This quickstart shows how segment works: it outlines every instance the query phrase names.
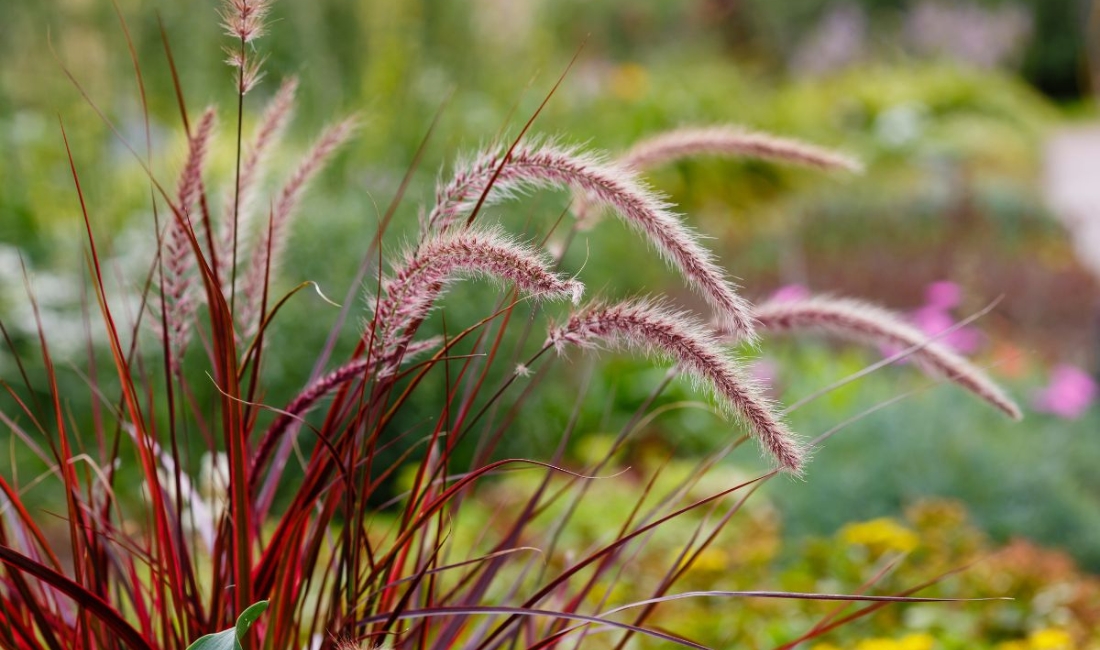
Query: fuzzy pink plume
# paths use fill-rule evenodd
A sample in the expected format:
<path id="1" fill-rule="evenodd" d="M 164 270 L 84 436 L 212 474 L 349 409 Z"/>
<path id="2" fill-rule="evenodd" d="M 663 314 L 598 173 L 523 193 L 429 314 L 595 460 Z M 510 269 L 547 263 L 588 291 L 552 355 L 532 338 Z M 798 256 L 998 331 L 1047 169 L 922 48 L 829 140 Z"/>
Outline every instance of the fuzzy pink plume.
<path id="1" fill-rule="evenodd" d="M 220 248 L 217 260 L 219 264 L 219 277 L 228 282 L 231 275 L 230 269 L 235 261 L 234 250 L 240 232 L 247 230 L 257 187 L 263 179 L 265 163 L 270 157 L 272 147 L 277 145 L 293 113 L 298 80 L 295 76 L 284 81 L 265 109 L 242 160 L 239 179 L 236 190 L 227 193 L 221 223 Z"/>
<path id="2" fill-rule="evenodd" d="M 189 231 L 192 235 L 197 221 L 192 217 L 203 193 L 202 176 L 210 141 L 214 132 L 215 114 L 213 108 L 208 108 L 203 114 L 189 140 L 187 157 L 178 182 L 175 211 L 167 227 L 162 244 L 164 272 L 163 289 L 166 308 L 165 313 L 173 356 L 173 365 L 178 369 L 179 359 L 185 350 L 190 339 L 191 319 L 198 305 L 199 297 L 195 295 L 196 260 Z"/>
<path id="3" fill-rule="evenodd" d="M 686 158 L 708 155 L 713 156 L 755 158 L 824 169 L 861 173 L 864 167 L 857 159 L 841 153 L 795 139 L 780 137 L 735 126 L 713 126 L 709 127 L 690 127 L 672 130 L 641 140 L 618 159 L 621 164 L 639 170 L 647 169 Z"/>
<path id="4" fill-rule="evenodd" d="M 551 330 L 547 342 L 562 352 L 568 344 L 588 349 L 602 346 L 637 348 L 649 355 L 671 360 L 713 393 L 723 414 L 738 417 L 746 423 L 754 436 L 782 468 L 796 474 L 802 473 L 806 453 L 796 438 L 774 412 L 771 404 L 725 351 L 708 326 L 683 313 L 646 300 L 636 300 L 612 305 L 598 305 L 573 314 L 566 323 Z"/>
<path id="5" fill-rule="evenodd" d="M 771 332 L 789 332 L 805 330 L 817 330 L 845 339 L 902 349 L 913 349 L 910 358 L 929 373 L 947 378 L 1017 420 L 1022 417 L 1021 411 L 1014 401 L 978 367 L 909 324 L 898 314 L 860 301 L 822 296 L 814 296 L 798 300 L 770 301 L 756 307 L 755 316 L 761 330 Z"/>
<path id="6" fill-rule="evenodd" d="M 338 149 L 352 137 L 358 124 L 358 118 L 353 116 L 336 123 L 325 130 L 282 187 L 271 208 L 268 219 L 263 221 L 259 229 L 260 234 L 252 250 L 243 286 L 245 304 L 239 315 L 246 336 L 254 334 L 262 317 L 260 311 L 264 288 L 277 268 L 286 247 L 292 221 L 302 197 L 310 182 L 326 165 Z"/>
<path id="7" fill-rule="evenodd" d="M 387 365 L 398 361 L 415 330 L 442 296 L 450 283 L 459 278 L 474 275 L 512 283 L 524 293 L 538 299 L 570 298 L 576 305 L 584 291 L 580 282 L 562 277 L 553 270 L 552 261 L 543 253 L 515 242 L 498 230 L 469 229 L 434 235 L 406 256 L 405 263 L 384 282 L 382 294 L 363 338 L 373 340 L 376 351 Z"/>
<path id="8" fill-rule="evenodd" d="M 684 159 L 706 156 L 750 158 L 835 171 L 862 173 L 865 168 L 859 160 L 842 153 L 795 139 L 780 137 L 731 125 L 686 127 L 659 133 L 639 141 L 616 160 L 621 165 L 640 172 Z M 598 219 L 601 206 L 586 194 L 578 193 L 574 198 L 572 211 L 580 226 L 587 229 Z"/>
<path id="9" fill-rule="evenodd" d="M 671 208 L 668 203 L 642 183 L 631 169 L 607 162 L 599 157 L 556 144 L 520 144 L 506 157 L 500 148 L 484 152 L 467 165 L 461 166 L 450 182 L 437 188 L 436 205 L 426 219 L 425 230 L 445 232 L 481 205 L 501 201 L 531 189 L 550 187 L 570 188 L 587 196 L 596 203 L 609 207 L 632 228 L 643 235 L 661 254 L 715 310 L 723 324 L 743 338 L 751 340 L 754 336 L 749 306 L 715 262 L 712 253 L 700 244 L 698 237 Z"/>

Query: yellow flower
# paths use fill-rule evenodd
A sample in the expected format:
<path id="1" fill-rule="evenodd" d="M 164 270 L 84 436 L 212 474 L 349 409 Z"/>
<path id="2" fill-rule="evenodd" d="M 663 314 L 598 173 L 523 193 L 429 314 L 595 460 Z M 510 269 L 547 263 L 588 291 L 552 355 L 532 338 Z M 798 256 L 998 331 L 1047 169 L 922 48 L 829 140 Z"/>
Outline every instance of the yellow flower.
<path id="1" fill-rule="evenodd" d="M 640 98 L 649 90 L 649 75 L 645 68 L 635 63 L 627 63 L 615 68 L 612 73 L 610 81 L 611 92 L 618 98 L 632 101 Z"/>
<path id="2" fill-rule="evenodd" d="M 874 520 L 846 525 L 840 532 L 841 539 L 846 543 L 852 545 L 862 545 L 879 552 L 890 550 L 909 552 L 918 546 L 919 538 L 916 533 L 889 518 L 879 518 Z"/>
<path id="3" fill-rule="evenodd" d="M 926 633 L 912 633 L 901 638 L 899 642 L 899 650 L 932 650 L 935 645 L 935 638 Z"/>
<path id="4" fill-rule="evenodd" d="M 1028 642 L 1028 647 L 1032 650 L 1073 650 L 1074 646 L 1073 640 L 1069 633 L 1064 630 L 1057 628 L 1047 628 L 1036 631 L 1029 635 Z"/>
<path id="5" fill-rule="evenodd" d="M 901 646 L 896 640 L 888 638 L 872 638 L 865 639 L 857 643 L 854 650 L 901 650 Z"/>
<path id="6" fill-rule="evenodd" d="M 809 650 L 841 650 L 840 647 L 830 643 L 825 642 L 821 642 L 811 646 Z"/>
<path id="7" fill-rule="evenodd" d="M 702 571 L 710 571 L 717 572 L 728 568 L 730 561 L 729 554 L 722 549 L 711 546 L 703 550 L 695 559 L 691 566 L 691 570 Z"/>

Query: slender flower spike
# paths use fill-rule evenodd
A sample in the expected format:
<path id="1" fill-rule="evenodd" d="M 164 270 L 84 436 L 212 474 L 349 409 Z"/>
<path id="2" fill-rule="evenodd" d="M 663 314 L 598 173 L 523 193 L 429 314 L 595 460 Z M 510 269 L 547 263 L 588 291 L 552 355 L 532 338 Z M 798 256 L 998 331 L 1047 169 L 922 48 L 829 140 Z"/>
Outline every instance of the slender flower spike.
<path id="1" fill-rule="evenodd" d="M 898 348 L 914 348 L 911 358 L 926 371 L 946 378 L 971 392 L 1017 421 L 1022 417 L 1021 411 L 1014 401 L 978 367 L 909 324 L 900 316 L 887 310 L 855 300 L 820 296 L 793 300 L 769 301 L 756 307 L 755 314 L 759 329 L 770 332 L 787 332 L 805 330 L 818 330 L 845 339 Z"/>
<path id="2" fill-rule="evenodd" d="M 552 263 L 545 255 L 511 240 L 497 230 L 466 230 L 436 236 L 421 244 L 385 284 L 373 318 L 364 334 L 365 339 L 372 339 L 386 362 L 396 361 L 387 357 L 401 354 L 419 323 L 424 319 L 452 281 L 463 276 L 477 275 L 513 283 L 523 292 L 536 298 L 570 298 L 576 305 L 583 292 L 583 285 L 579 282 L 561 277 L 552 270 Z"/>
<path id="3" fill-rule="evenodd" d="M 484 196 L 484 204 L 498 202 L 530 189 L 546 187 L 567 187 L 583 193 L 599 204 L 609 206 L 631 227 L 645 236 L 667 261 L 681 273 L 692 287 L 712 305 L 723 324 L 743 338 L 753 339 L 753 328 L 749 305 L 737 292 L 735 287 L 716 264 L 710 251 L 700 244 L 698 238 L 671 209 L 670 205 L 644 185 L 630 169 L 608 163 L 595 156 L 552 144 L 520 144 L 507 157 L 500 151 L 485 152 L 458 171 L 449 184 L 438 187 L 436 204 L 426 221 L 426 229 L 444 232 L 475 209 Z"/>
<path id="4" fill-rule="evenodd" d="M 196 261 L 188 231 L 196 222 L 191 216 L 202 194 L 202 178 L 209 142 L 214 132 L 215 114 L 213 108 L 208 108 L 203 114 L 189 140 L 187 157 L 178 183 L 176 207 L 180 215 L 173 215 L 167 227 L 163 242 L 165 315 L 167 320 L 169 340 L 173 351 L 173 364 L 177 366 L 190 338 L 191 319 L 198 305 L 194 290 Z"/>
<path id="5" fill-rule="evenodd" d="M 249 57 L 247 48 L 256 39 L 263 35 L 265 27 L 265 19 L 270 7 L 270 0 L 226 0 L 221 12 L 224 28 L 227 34 L 238 41 L 238 46 L 224 49 L 228 55 L 227 64 L 238 69 L 238 91 L 241 96 L 246 95 L 262 76 L 260 70 L 264 57 Z"/>
<path id="6" fill-rule="evenodd" d="M 806 454 L 797 439 L 773 411 L 770 403 L 728 355 L 706 325 L 681 312 L 677 312 L 645 300 L 638 300 L 606 306 L 598 305 L 573 314 L 565 324 L 551 330 L 547 341 L 561 352 L 568 344 L 589 349 L 603 345 L 637 348 L 650 355 L 673 360 L 685 371 L 713 392 L 724 415 L 740 417 L 749 427 L 752 433 L 781 468 L 796 474 L 802 473 Z"/>

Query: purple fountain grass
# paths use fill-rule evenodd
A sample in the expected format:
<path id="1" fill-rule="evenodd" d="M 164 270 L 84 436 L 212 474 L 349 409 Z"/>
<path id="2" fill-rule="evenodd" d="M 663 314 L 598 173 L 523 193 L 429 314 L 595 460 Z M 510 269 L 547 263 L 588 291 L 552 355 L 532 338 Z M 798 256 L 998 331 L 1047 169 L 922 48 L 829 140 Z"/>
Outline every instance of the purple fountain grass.
<path id="1" fill-rule="evenodd" d="M 584 193 L 600 204 L 612 208 L 630 227 L 643 234 L 668 262 L 680 272 L 697 292 L 706 299 L 726 326 L 748 340 L 754 338 L 749 306 L 715 262 L 712 253 L 700 244 L 698 238 L 671 209 L 670 205 L 643 184 L 631 170 L 607 162 L 596 156 L 553 144 L 528 143 L 517 146 L 506 156 L 498 150 L 485 151 L 467 165 L 461 166 L 449 184 L 437 190 L 437 203 L 425 221 L 427 230 L 446 231 L 479 206 L 503 200 L 529 189 L 544 187 L 568 187 Z"/>
<path id="2" fill-rule="evenodd" d="M 364 334 L 364 340 L 372 341 L 377 352 L 388 365 L 397 360 L 421 323 L 452 281 L 466 275 L 477 275 L 514 283 L 517 288 L 536 299 L 570 298 L 575 305 L 580 300 L 584 287 L 579 281 L 564 278 L 553 271 L 553 261 L 542 252 L 517 243 L 503 234 L 499 229 L 471 229 L 436 235 L 421 244 L 407 255 L 405 263 L 384 283 L 382 295 Z M 368 300 L 374 307 L 375 300 Z"/>
<path id="3" fill-rule="evenodd" d="M 263 35 L 266 27 L 265 18 L 270 9 L 270 0 L 226 0 L 225 5 L 222 9 L 223 26 L 227 35 L 239 39 L 246 44 Z"/>
<path id="4" fill-rule="evenodd" d="M 769 301 L 756 307 L 755 315 L 760 329 L 769 332 L 787 332 L 803 330 L 819 330 L 845 339 L 904 348 L 913 348 L 912 359 L 925 370 L 935 375 L 942 376 L 966 389 L 1016 420 L 1023 417 L 1018 405 L 978 367 L 906 322 L 903 317 L 888 310 L 856 300 L 823 296 L 813 296 L 795 300 Z"/>
<path id="5" fill-rule="evenodd" d="M 202 178 L 209 142 L 214 131 L 216 114 L 213 108 L 208 108 L 203 114 L 193 134 L 189 139 L 187 157 L 179 179 L 176 199 L 179 216 L 169 220 L 164 237 L 164 280 L 163 287 L 170 344 L 172 349 L 173 364 L 176 369 L 190 339 L 191 320 L 198 305 L 199 298 L 194 290 L 196 262 L 191 242 L 186 229 L 193 228 L 196 221 L 191 218 L 202 193 Z"/>
<path id="6" fill-rule="evenodd" d="M 707 324 L 648 300 L 636 300 L 617 304 L 592 306 L 573 314 L 566 323 L 551 330 L 547 342 L 561 352 L 568 344 L 590 349 L 604 344 L 640 348 L 645 353 L 674 361 L 715 395 L 723 415 L 739 417 L 747 423 L 752 433 L 780 467 L 800 475 L 805 461 L 805 453 L 796 438 L 774 412 L 770 403 L 723 349 Z"/>
<path id="7" fill-rule="evenodd" d="M 264 290 L 271 275 L 277 267 L 286 246 L 292 219 L 309 182 L 322 170 L 338 149 L 352 137 L 358 125 L 358 118 L 353 116 L 336 123 L 325 130 L 305 157 L 283 186 L 271 209 L 269 217 L 260 228 L 260 234 L 252 250 L 248 268 L 244 280 L 243 291 L 245 302 L 237 318 L 246 336 L 250 336 L 258 330 L 262 315 Z"/>

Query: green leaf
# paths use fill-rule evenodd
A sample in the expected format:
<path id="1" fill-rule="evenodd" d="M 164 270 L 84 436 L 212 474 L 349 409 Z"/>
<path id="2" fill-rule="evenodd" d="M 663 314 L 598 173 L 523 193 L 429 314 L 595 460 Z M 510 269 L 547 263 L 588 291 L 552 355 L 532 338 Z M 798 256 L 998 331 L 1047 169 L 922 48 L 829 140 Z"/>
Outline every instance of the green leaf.
<path id="1" fill-rule="evenodd" d="M 251 626 L 268 607 L 269 601 L 260 601 L 248 607 L 238 618 L 235 627 L 220 632 L 207 635 L 200 638 L 190 645 L 187 650 L 244 650 L 240 641 Z"/>

